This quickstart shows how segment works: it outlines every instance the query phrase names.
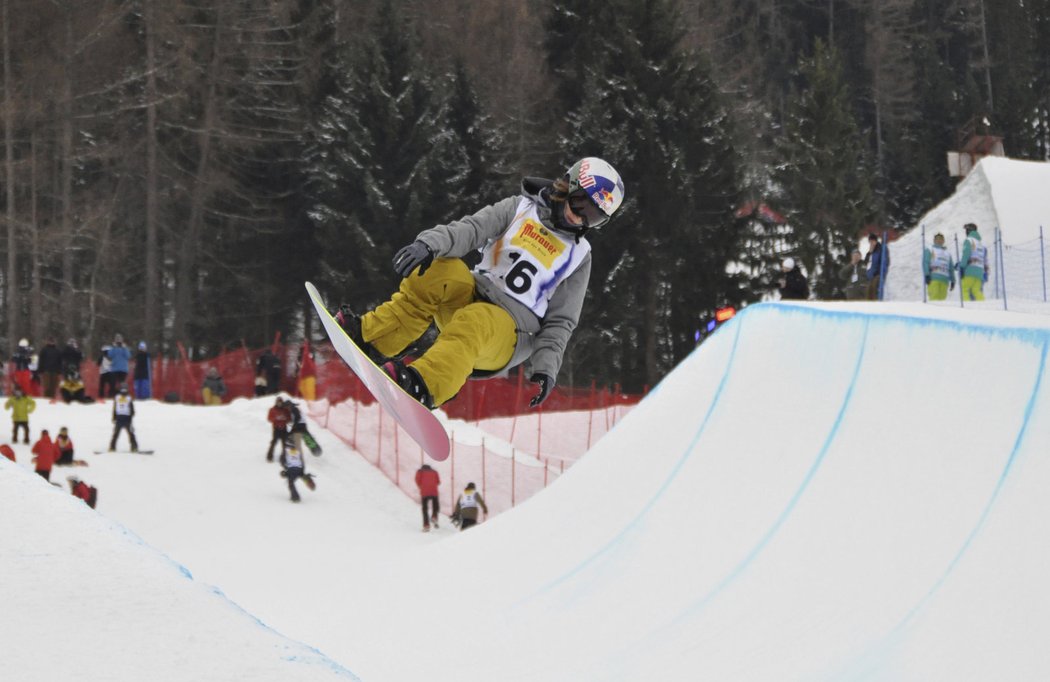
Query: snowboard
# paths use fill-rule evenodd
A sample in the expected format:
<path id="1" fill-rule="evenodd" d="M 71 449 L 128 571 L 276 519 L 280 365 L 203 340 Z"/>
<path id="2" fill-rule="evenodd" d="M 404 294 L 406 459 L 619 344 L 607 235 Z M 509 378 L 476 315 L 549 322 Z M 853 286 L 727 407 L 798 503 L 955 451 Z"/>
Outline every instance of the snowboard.
<path id="1" fill-rule="evenodd" d="M 154 454 L 155 450 L 149 449 L 140 449 L 134 452 L 121 450 L 113 451 L 113 453 L 126 454 L 131 454 L 150 455 Z M 97 455 L 102 454 L 108 454 L 111 452 L 107 450 L 94 450 L 93 453 Z"/>
<path id="2" fill-rule="evenodd" d="M 414 441 L 419 444 L 427 455 L 437 461 L 443 461 L 449 456 L 450 448 L 449 438 L 438 418 L 428 409 L 409 395 L 380 367 L 373 362 L 348 336 L 328 310 L 315 287 L 308 281 L 305 285 L 325 329 L 336 351 L 353 372 L 358 376 L 372 395 Z"/>
<path id="3" fill-rule="evenodd" d="M 312 435 L 308 431 L 304 430 L 300 432 L 302 436 L 302 441 L 314 456 L 320 456 L 323 451 L 321 447 Z"/>

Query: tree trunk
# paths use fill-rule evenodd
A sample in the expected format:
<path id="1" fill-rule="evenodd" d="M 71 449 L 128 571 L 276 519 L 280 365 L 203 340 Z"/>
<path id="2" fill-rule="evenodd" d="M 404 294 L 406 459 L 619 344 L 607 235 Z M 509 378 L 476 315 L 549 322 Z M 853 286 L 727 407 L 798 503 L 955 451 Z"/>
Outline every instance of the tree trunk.
<path id="1" fill-rule="evenodd" d="M 5 159 L 7 255 L 6 297 L 7 315 L 7 345 L 8 357 L 13 352 L 21 324 L 17 280 L 17 227 L 15 207 L 15 183 L 13 139 L 14 135 L 14 106 L 12 95 L 13 81 L 11 71 L 11 57 L 9 39 L 9 0 L 3 0 L 2 7 L 3 33 L 4 93 Z"/>
<path id="2" fill-rule="evenodd" d="M 146 211 L 145 222 L 146 244 L 145 274 L 144 337 L 159 350 L 162 332 L 161 327 L 160 265 L 158 238 L 158 195 L 157 136 L 157 88 L 155 72 L 156 64 L 155 0 L 144 0 L 147 60 L 146 105 L 146 164 Z"/>
<path id="3" fill-rule="evenodd" d="M 72 196 L 73 190 L 74 145 L 73 116 L 73 90 L 72 86 L 74 49 L 72 8 L 67 8 L 65 15 L 65 46 L 63 60 L 61 107 L 61 134 L 60 155 L 61 173 L 61 230 L 60 243 L 62 247 L 60 300 L 59 305 L 60 319 L 70 321 L 74 319 L 74 240 Z"/>
<path id="4" fill-rule="evenodd" d="M 209 189 L 207 179 L 211 150 L 212 139 L 217 117 L 217 82 L 220 63 L 221 11 L 219 7 L 216 19 L 212 57 L 209 67 L 201 129 L 199 137 L 199 154 L 194 176 L 189 220 L 179 250 L 176 285 L 174 333 L 173 342 L 193 343 L 188 337 L 188 325 L 194 314 L 194 302 L 197 286 L 197 251 L 203 224 L 204 206 Z"/>

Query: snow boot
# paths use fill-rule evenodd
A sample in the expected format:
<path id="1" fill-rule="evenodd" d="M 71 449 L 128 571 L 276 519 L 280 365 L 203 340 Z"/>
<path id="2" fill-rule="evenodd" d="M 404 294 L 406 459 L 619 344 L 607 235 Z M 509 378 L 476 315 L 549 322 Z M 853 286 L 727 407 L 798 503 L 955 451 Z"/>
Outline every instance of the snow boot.
<path id="1" fill-rule="evenodd" d="M 354 312 L 348 304 L 342 304 L 334 317 L 341 327 L 358 347 L 376 364 L 381 366 L 390 359 L 378 351 L 369 343 L 363 340 L 361 329 L 361 317 Z"/>
<path id="2" fill-rule="evenodd" d="M 432 397 L 428 388 L 419 374 L 415 369 L 399 360 L 391 360 L 381 366 L 393 380 L 413 398 L 431 410 L 435 408 Z"/>

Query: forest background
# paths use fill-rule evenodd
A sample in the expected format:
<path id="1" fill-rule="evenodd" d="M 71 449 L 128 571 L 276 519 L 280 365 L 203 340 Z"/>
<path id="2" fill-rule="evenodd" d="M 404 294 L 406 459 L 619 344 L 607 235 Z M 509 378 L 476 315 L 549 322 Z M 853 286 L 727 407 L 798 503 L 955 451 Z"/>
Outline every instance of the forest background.
<path id="1" fill-rule="evenodd" d="M 3 232 L 0 239 L 0 346 L 9 352 L 19 338 L 77 337 L 90 354 L 116 332 L 170 355 L 179 342 L 197 359 L 239 344 L 266 346 L 279 330 L 287 338 L 320 337 L 301 283 L 313 279 L 330 299 L 362 310 L 384 300 L 398 284 L 389 259 L 420 230 L 461 217 L 516 191 L 524 174 L 553 178 L 581 155 L 602 156 L 625 177 L 627 201 L 615 219 L 593 237 L 594 265 L 584 316 L 569 348 L 560 384 L 619 383 L 631 391 L 653 384 L 694 347 L 699 326 L 721 305 L 740 306 L 769 295 L 780 259 L 789 254 L 801 262 L 817 298 L 839 297 L 838 269 L 864 229 L 905 229 L 953 190 L 944 158 L 968 123 L 1002 136 L 1009 157 L 1050 160 L 1050 0 L 119 0 L 2 0 Z"/>

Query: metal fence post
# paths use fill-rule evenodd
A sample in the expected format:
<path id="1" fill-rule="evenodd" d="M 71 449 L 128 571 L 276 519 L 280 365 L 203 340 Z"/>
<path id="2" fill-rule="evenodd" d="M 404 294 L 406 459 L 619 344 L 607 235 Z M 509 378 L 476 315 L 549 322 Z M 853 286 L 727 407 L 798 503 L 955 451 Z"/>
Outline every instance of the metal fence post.
<path id="1" fill-rule="evenodd" d="M 1044 302 L 1047 302 L 1047 281 L 1046 274 L 1045 251 L 1043 231 L 1043 226 L 1040 224 L 1039 232 L 1040 254 L 1042 277 L 1042 283 Z"/>
<path id="2" fill-rule="evenodd" d="M 1001 278 L 1002 284 L 1002 289 L 1003 309 L 1008 311 L 1007 290 L 1005 279 L 1005 257 L 1001 231 L 997 226 L 996 231 L 1000 275 L 997 280 Z"/>
<path id="3" fill-rule="evenodd" d="M 920 224 L 921 234 L 921 240 L 922 247 L 920 253 L 920 257 L 922 261 L 922 283 L 921 285 L 923 293 L 923 301 L 924 303 L 928 302 L 927 297 L 927 288 L 925 279 L 926 249 L 925 224 Z"/>

